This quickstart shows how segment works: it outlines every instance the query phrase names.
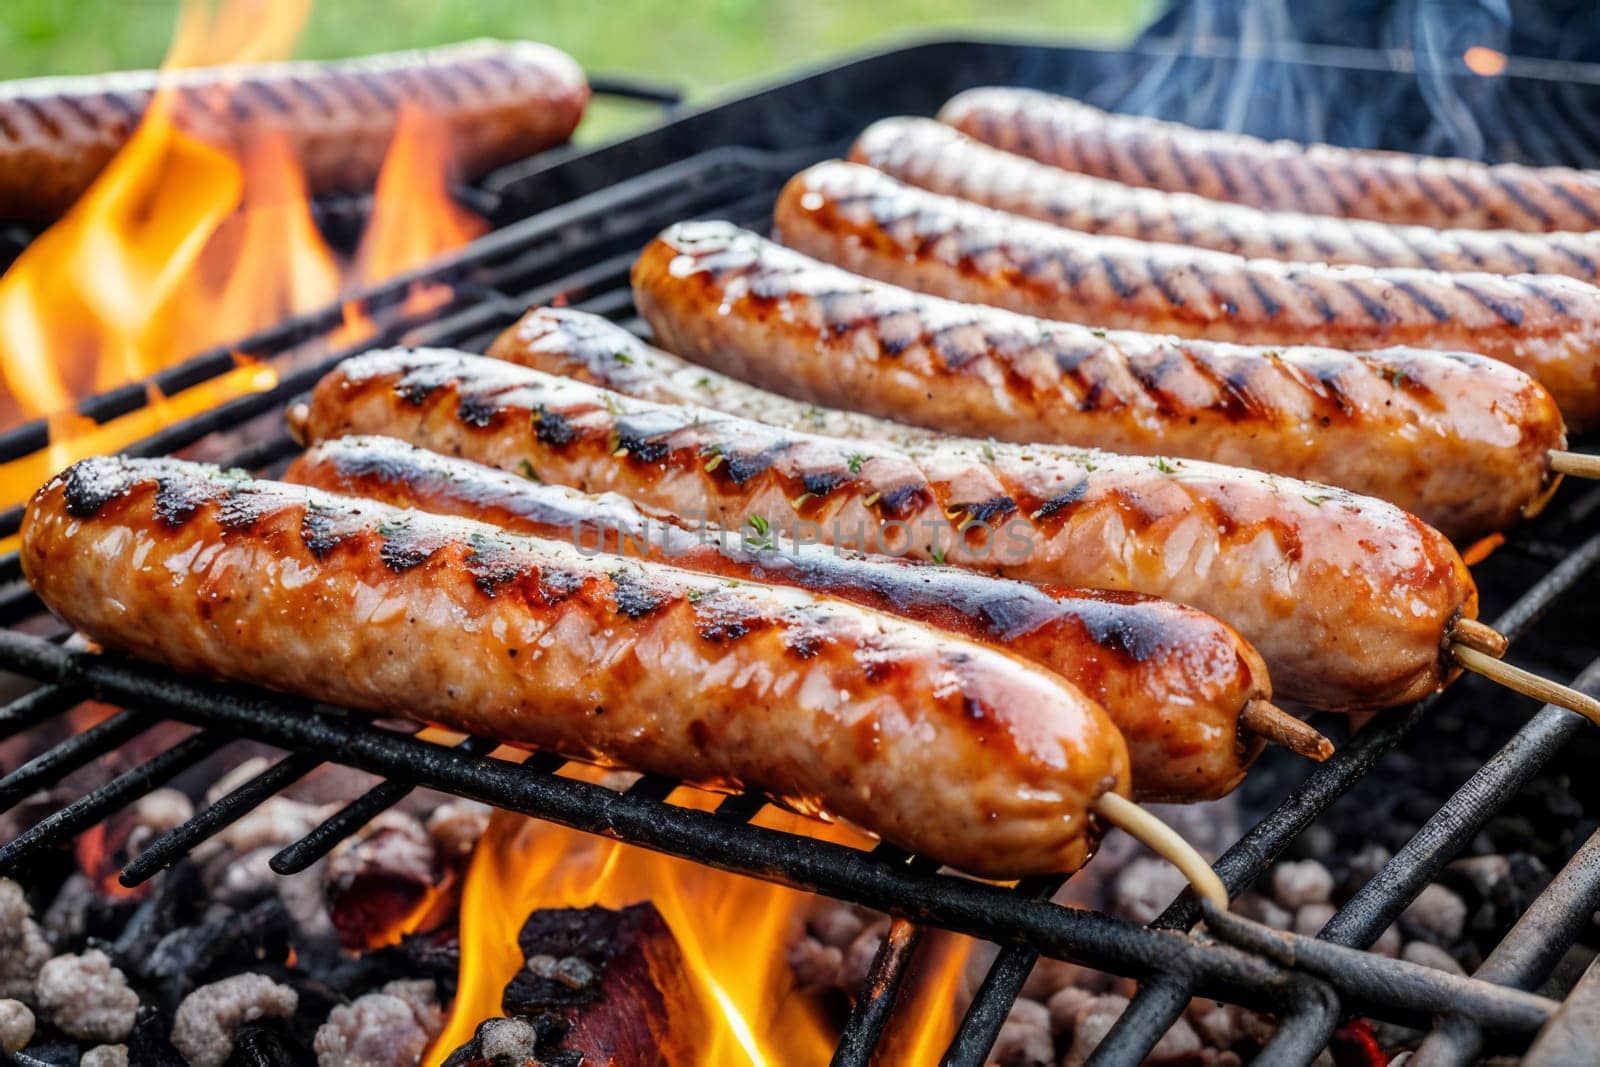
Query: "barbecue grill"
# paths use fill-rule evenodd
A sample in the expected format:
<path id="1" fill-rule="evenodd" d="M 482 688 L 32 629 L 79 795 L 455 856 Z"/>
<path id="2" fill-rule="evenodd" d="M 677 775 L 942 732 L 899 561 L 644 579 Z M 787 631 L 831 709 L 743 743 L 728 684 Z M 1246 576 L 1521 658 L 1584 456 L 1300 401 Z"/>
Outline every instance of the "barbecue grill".
<path id="1" fill-rule="evenodd" d="M 0 778 L 0 811 L 167 720 L 196 728 L 187 738 L 65 806 L 0 848 L 0 874 L 24 877 L 41 856 L 241 737 L 283 750 L 279 761 L 151 844 L 122 871 L 124 884 L 140 884 L 326 760 L 374 773 L 386 779 L 272 859 L 280 875 L 303 870 L 415 788 L 428 787 L 706 864 L 882 910 L 896 917 L 841 1034 L 834 1064 L 869 1064 L 924 927 L 955 930 L 1002 945 L 941 1062 L 981 1065 L 1040 953 L 1139 980 L 1141 990 L 1094 1055 L 1093 1064 L 1139 1063 L 1196 994 L 1275 1013 L 1280 1023 L 1260 1062 L 1310 1063 L 1352 1013 L 1428 1030 L 1426 1063 L 1466 1063 L 1486 1049 L 1525 1053 L 1527 1064 L 1569 1062 L 1570 1050 L 1600 1048 L 1600 970 L 1592 970 L 1564 1003 L 1533 994 L 1600 906 L 1600 833 L 1583 846 L 1470 979 L 1362 952 L 1516 793 L 1585 728 L 1580 717 L 1548 705 L 1524 721 L 1523 702 L 1465 680 L 1421 704 L 1380 714 L 1261 817 L 1215 866 L 1232 892 L 1247 886 L 1399 744 L 1426 743 L 1429 717 L 1447 709 L 1524 723 L 1315 938 L 1267 938 L 1217 917 L 1191 936 L 1201 910 L 1185 892 L 1149 927 L 1048 902 L 1063 880 L 1037 877 L 1008 888 L 941 873 L 929 862 L 884 845 L 867 852 L 752 825 L 766 798 L 736 792 L 709 813 L 671 803 L 675 782 L 648 776 L 621 792 L 556 774 L 564 761 L 543 752 L 519 764 L 494 757 L 487 738 L 437 744 L 344 711 L 237 685 L 221 685 L 75 646 L 45 618 L 12 553 L 0 560 L 0 666 L 40 685 L 0 709 L 0 740 L 44 726 L 89 697 L 121 710 Z M 606 148 L 556 150 L 498 171 L 462 194 L 496 223 L 494 232 L 424 271 L 373 289 L 360 299 L 380 334 L 351 350 L 304 357 L 304 342 L 329 334 L 342 321 L 338 308 L 305 317 L 165 370 L 153 380 L 168 393 L 233 369 L 235 350 L 279 366 L 279 384 L 171 426 L 127 450 L 136 455 L 185 454 L 259 471 L 275 472 L 298 448 L 281 429 L 281 410 L 344 356 L 373 345 L 400 342 L 480 350 L 530 305 L 562 302 L 643 329 L 632 307 L 627 272 L 638 249 L 670 222 L 713 216 L 761 230 L 780 185 L 798 168 L 839 153 L 866 123 L 891 114 L 932 114 L 952 93 L 987 82 L 1031 85 L 1107 103 L 1180 60 L 1224 81 L 1262 68 L 1343 99 L 1381 100 L 1396 121 L 1369 125 L 1388 148 L 1414 146 L 1427 116 L 1421 79 L 1394 54 L 1308 49 L 1263 60 L 1150 39 L 1127 51 L 941 39 L 868 56 L 678 117 Z M 1493 626 L 1517 642 L 1510 657 L 1600 696 L 1600 660 L 1570 634 L 1595 633 L 1597 607 L 1572 595 L 1600 564 L 1600 489 L 1571 485 L 1475 570 Z M 1503 76 L 1517 99 L 1600 104 L 1600 67 L 1511 62 Z M 1572 120 L 1568 136 L 1501 143 L 1500 154 L 1547 163 L 1590 163 L 1600 156 L 1600 135 Z M 86 401 L 80 411 L 100 422 L 144 405 L 148 393 L 139 383 Z M 419 315 L 404 313 L 400 300 L 417 280 L 449 285 L 450 301 Z M 46 446 L 46 427 L 31 423 L 0 436 L 0 463 Z M 1252 133 L 1305 136 L 1265 108 L 1244 118 Z M 1316 134 L 1355 144 L 1359 130 L 1334 124 Z M 233 431 L 253 423 L 274 429 L 239 446 Z M 0 514 L 0 537 L 16 533 L 21 509 Z M 617 85 L 621 91 L 671 101 L 647 86 Z"/>

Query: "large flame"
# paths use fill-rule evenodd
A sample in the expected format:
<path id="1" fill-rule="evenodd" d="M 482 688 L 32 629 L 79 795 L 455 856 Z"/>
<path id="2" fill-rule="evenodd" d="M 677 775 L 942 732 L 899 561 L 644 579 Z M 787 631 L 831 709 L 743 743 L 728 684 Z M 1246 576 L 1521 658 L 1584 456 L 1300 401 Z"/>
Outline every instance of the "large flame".
<path id="1" fill-rule="evenodd" d="M 461 966 L 457 995 L 445 1027 L 423 1061 L 433 1067 L 470 1039 L 481 1020 L 500 1015 L 503 988 L 524 964 L 516 936 L 528 915 L 538 908 L 602 906 L 615 908 L 646 900 L 653 903 L 675 936 L 701 997 L 704 1016 L 711 1024 L 698 1038 L 696 1062 L 707 1067 L 803 1067 L 828 1063 L 837 1036 L 816 1003 L 796 990 L 785 952 L 812 898 L 802 893 L 499 810 L 476 849 L 464 879 L 460 905 Z M 883 1042 L 881 1063 L 908 1064 L 933 1063 L 952 1036 L 970 940 L 935 934 L 921 956 Z M 757 826 L 868 848 L 872 840 L 848 827 L 767 808 L 753 821 Z M 671 797 L 673 803 L 709 811 L 722 797 L 682 786 Z M 596 780 L 600 772 L 571 764 L 561 773 Z"/>
<path id="2" fill-rule="evenodd" d="M 241 369 L 173 397 L 152 396 L 152 406 L 98 427 L 70 411 L 71 404 L 103 389 L 142 379 L 195 353 L 229 343 L 299 313 L 335 303 L 353 287 L 393 276 L 465 243 L 483 231 L 484 223 L 455 204 L 448 192 L 449 147 L 440 122 L 419 111 L 404 111 L 378 183 L 372 216 L 354 263 L 342 263 L 315 227 L 304 175 L 285 141 L 270 133 L 252 134 L 239 158 L 186 134 L 174 119 L 175 93 L 160 89 L 134 136 L 72 210 L 25 251 L 0 280 L 0 429 L 41 416 L 49 420 L 51 448 L 0 468 L 0 507 L 18 502 L 59 467 L 84 455 L 115 450 L 169 422 L 277 381 L 272 369 L 239 354 Z M 309 10 L 309 0 L 186 0 L 166 68 L 276 60 L 287 57 Z M 342 343 L 358 340 L 371 328 L 363 316 L 337 336 Z"/>

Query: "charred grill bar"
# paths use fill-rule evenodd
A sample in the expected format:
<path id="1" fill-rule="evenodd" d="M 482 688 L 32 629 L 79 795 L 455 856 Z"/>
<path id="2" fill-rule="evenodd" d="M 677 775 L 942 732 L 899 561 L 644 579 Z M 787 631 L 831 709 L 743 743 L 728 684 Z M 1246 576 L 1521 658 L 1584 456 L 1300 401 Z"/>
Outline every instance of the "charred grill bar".
<path id="1" fill-rule="evenodd" d="M 866 1065 L 889 1021 L 923 926 L 961 931 L 1003 945 L 942 1062 L 982 1064 L 1038 953 L 1141 979 L 1142 988 L 1091 1062 L 1138 1063 L 1197 994 L 1277 1013 L 1280 1028 L 1266 1050 L 1272 1062 L 1310 1063 L 1347 1013 L 1428 1029 L 1429 1062 L 1466 1062 L 1484 1045 L 1522 1051 L 1552 1017 L 1569 1042 L 1586 1015 L 1533 992 L 1600 902 L 1600 865 L 1593 840 L 1582 848 L 1471 979 L 1363 952 L 1443 867 L 1584 727 L 1578 716 L 1547 706 L 1531 718 L 1311 941 L 1286 935 L 1278 944 L 1229 944 L 1241 934 L 1218 921 L 1199 939 L 1183 935 L 1201 916 L 1187 893 L 1149 927 L 1048 903 L 1060 880 L 1034 878 L 1009 889 L 937 873 L 930 864 L 886 846 L 866 852 L 751 825 L 765 798 L 736 793 L 708 813 L 669 803 L 674 782 L 646 776 L 623 793 L 557 775 L 564 761 L 541 753 L 520 764 L 495 758 L 487 738 L 441 744 L 268 692 L 181 677 L 156 667 L 69 648 L 38 625 L 42 612 L 11 554 L 0 561 L 0 666 L 43 684 L 0 709 L 0 740 L 47 724 L 87 698 L 124 709 L 0 778 L 0 810 L 165 721 L 193 726 L 190 736 L 67 805 L 0 847 L 0 873 L 20 874 L 44 851 L 93 826 L 238 737 L 281 748 L 280 760 L 150 843 L 123 868 L 124 884 L 139 885 L 326 761 L 370 771 L 386 779 L 272 858 L 277 873 L 300 871 L 421 785 L 695 861 L 883 910 L 898 918 L 869 970 L 833 1062 Z M 635 252 L 667 223 L 710 215 L 761 229 L 780 184 L 799 167 L 836 153 L 861 126 L 888 113 L 930 113 L 956 90 L 986 82 L 1036 85 L 1094 98 L 1093 88 L 1159 74 L 1173 53 L 1155 41 L 1127 53 L 941 41 L 862 60 L 665 124 L 617 147 L 550 153 L 491 175 L 474 194 L 501 228 L 419 277 L 452 287 L 446 306 L 410 318 L 398 311 L 412 277 L 377 288 L 363 302 L 382 327 L 373 341 L 481 348 L 532 303 L 565 303 L 636 325 L 626 277 Z M 1600 490 L 1569 486 L 1546 515 L 1511 532 L 1508 543 L 1476 570 L 1499 631 L 1524 639 L 1547 611 L 1573 608 L 1572 592 L 1600 567 L 1600 535 L 1584 536 L 1600 511 Z M 1440 708 L 1474 706 L 1478 715 L 1500 714 L 1468 683 L 1377 717 L 1258 822 L 1215 865 L 1232 891 L 1249 885 L 1336 801 Z M 335 309 L 283 324 L 236 347 L 279 367 L 280 384 L 167 428 L 129 452 L 178 455 L 254 419 L 266 424 L 347 352 L 307 354 L 305 346 L 339 324 Z M 1265 61 L 1322 84 L 1344 78 L 1354 92 L 1392 101 L 1418 91 L 1414 80 L 1377 62 L 1312 56 Z M 1537 655 L 1587 693 L 1600 693 L 1600 665 L 1574 662 L 1574 650 L 1522 641 L 1511 656 Z M 281 429 L 220 458 L 251 470 L 274 469 L 296 451 Z M 230 354 L 204 353 L 156 378 L 170 392 L 233 369 Z M 142 385 L 88 400 L 80 410 L 100 421 L 144 404 Z M 0 462 L 28 455 L 48 443 L 41 423 L 0 436 Z M 1598 143 L 1575 130 L 1567 156 L 1539 161 L 1591 163 Z M 1185 57 L 1222 77 L 1238 56 Z M 1571 85 L 1529 79 L 1528 93 L 1571 94 Z M 0 536 L 16 532 L 20 510 L 0 515 Z M 1580 983 L 1572 1000 L 1586 999 L 1593 980 Z"/>

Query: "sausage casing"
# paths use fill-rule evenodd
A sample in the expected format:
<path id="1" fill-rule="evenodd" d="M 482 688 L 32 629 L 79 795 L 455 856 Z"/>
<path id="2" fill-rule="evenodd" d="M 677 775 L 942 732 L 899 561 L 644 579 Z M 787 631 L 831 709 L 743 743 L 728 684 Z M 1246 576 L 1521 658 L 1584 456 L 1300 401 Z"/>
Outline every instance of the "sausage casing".
<path id="1" fill-rule="evenodd" d="M 868 127 L 851 147 L 850 160 L 874 167 L 905 183 L 1084 232 L 1211 249 L 1251 258 L 1464 272 L 1562 274 L 1592 283 L 1600 281 L 1600 231 L 1531 233 L 1512 230 L 1446 229 L 1262 209 L 1071 172 L 986 145 L 943 123 L 921 118 L 889 118 Z"/>
<path id="2" fill-rule="evenodd" d="M 1585 231 L 1600 228 L 1600 177 L 1592 172 L 1559 167 L 1535 167 L 1275 141 L 1102 111 L 1071 99 L 1023 89 L 983 88 L 960 93 L 942 108 L 938 118 L 979 140 L 1056 166 L 1130 184 L 1183 192 L 1265 208 L 1446 228 Z"/>
<path id="3" fill-rule="evenodd" d="M 442 118 L 451 137 L 453 170 L 466 179 L 566 140 L 581 118 L 590 93 L 583 72 L 567 54 L 533 42 L 475 41 L 441 48 L 329 62 L 302 62 L 117 73 L 103 76 L 43 78 L 0 84 L 0 218 L 41 224 L 59 217 L 78 198 L 132 134 L 155 95 L 170 88 L 173 120 L 187 133 L 240 155 L 249 139 L 268 132 L 285 135 L 313 193 L 367 190 L 374 184 L 403 106 Z"/>
<path id="4" fill-rule="evenodd" d="M 774 219 L 785 244 L 852 271 L 941 296 L 1092 326 L 1270 345 L 1316 344 L 1349 350 L 1401 345 L 1481 354 L 1515 366 L 1541 382 L 1555 398 L 1568 424 L 1578 430 L 1600 422 L 1600 289 L 1564 276 L 1464 274 L 1249 260 L 1212 251 L 1080 233 L 904 185 L 872 169 L 847 162 L 815 166 L 792 180 L 780 196 Z"/>
<path id="5" fill-rule="evenodd" d="M 664 345 L 689 359 L 808 401 L 912 421 L 940 431 L 1022 442 L 1058 442 L 1144 455 L 1175 455 L 1248 467 L 1339 486 L 1396 503 L 1462 543 L 1503 528 L 1542 506 L 1555 482 L 1548 455 L 1566 445 L 1563 421 L 1551 395 L 1524 373 L 1482 357 L 1409 349 L 1354 353 L 1328 348 L 1264 349 L 1044 321 L 989 307 L 956 303 L 859 277 L 725 224 L 698 223 L 672 228 L 644 251 L 632 271 L 636 304 Z"/>
<path id="6" fill-rule="evenodd" d="M 1138 592 L 1191 605 L 1232 625 L 1263 655 L 1278 694 L 1331 710 L 1381 706 L 1414 699 L 1444 683 L 1447 629 L 1459 615 L 1476 615 L 1476 592 L 1464 563 L 1441 534 L 1393 506 L 1323 486 L 1195 461 L 1129 457 L 1087 450 L 956 440 L 903 448 L 786 431 L 701 408 L 651 404 L 495 360 L 433 350 L 397 350 L 352 357 L 326 375 L 292 417 L 301 440 L 313 442 L 353 433 L 395 436 L 420 446 L 591 492 L 615 491 L 649 509 L 739 529 L 754 515 L 785 537 L 951 564 L 1046 584 Z"/>
<path id="7" fill-rule="evenodd" d="M 379 713 L 402 714 L 484 735 L 691 780 L 740 783 L 851 819 L 887 839 L 973 873 L 1002 877 L 1076 869 L 1096 839 L 1089 807 L 1103 791 L 1128 789 L 1123 739 L 1099 708 L 1061 678 L 1007 654 L 855 605 L 754 583 L 734 583 L 653 563 L 586 556 L 568 544 L 514 536 L 491 526 L 266 482 L 181 462 L 101 459 L 78 464 L 40 490 L 24 517 L 22 562 L 28 578 L 50 609 L 107 646 L 188 671 L 262 684 Z"/>
<path id="8" fill-rule="evenodd" d="M 570 541 L 584 551 L 651 559 L 695 571 L 800 588 L 844 599 L 993 644 L 1062 675 L 1105 710 L 1128 742 L 1135 799 L 1184 802 L 1219 797 L 1235 788 L 1260 747 L 1259 739 L 1241 736 L 1238 719 L 1249 701 L 1271 697 L 1266 669 L 1257 653 L 1225 624 L 1193 609 L 1141 596 L 1034 586 L 953 568 L 936 568 L 818 545 L 782 544 L 768 536 L 703 527 L 696 531 L 648 514 L 617 495 L 592 496 L 379 437 L 345 437 L 316 444 L 291 465 L 285 480 L 392 504 L 485 520 L 512 532 Z"/>

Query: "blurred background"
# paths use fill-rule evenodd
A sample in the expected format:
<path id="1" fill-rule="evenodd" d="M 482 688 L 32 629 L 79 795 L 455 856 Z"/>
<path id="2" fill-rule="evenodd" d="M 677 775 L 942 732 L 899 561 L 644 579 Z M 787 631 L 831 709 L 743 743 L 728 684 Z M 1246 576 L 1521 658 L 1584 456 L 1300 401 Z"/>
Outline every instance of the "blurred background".
<path id="1" fill-rule="evenodd" d="M 1011 0 L 1003 5 L 977 0 L 489 0 L 317 0 L 299 43 L 299 57 L 330 58 L 441 44 L 481 36 L 535 39 L 559 46 L 593 72 L 625 72 L 682 87 L 693 101 L 849 52 L 910 35 L 949 32 L 1113 42 L 1130 38 L 1162 5 L 1156 0 Z M 0 0 L 0 79 L 159 66 L 172 32 L 180 0 Z M 578 139 L 592 142 L 647 121 L 652 109 L 602 102 L 585 121 Z"/>

